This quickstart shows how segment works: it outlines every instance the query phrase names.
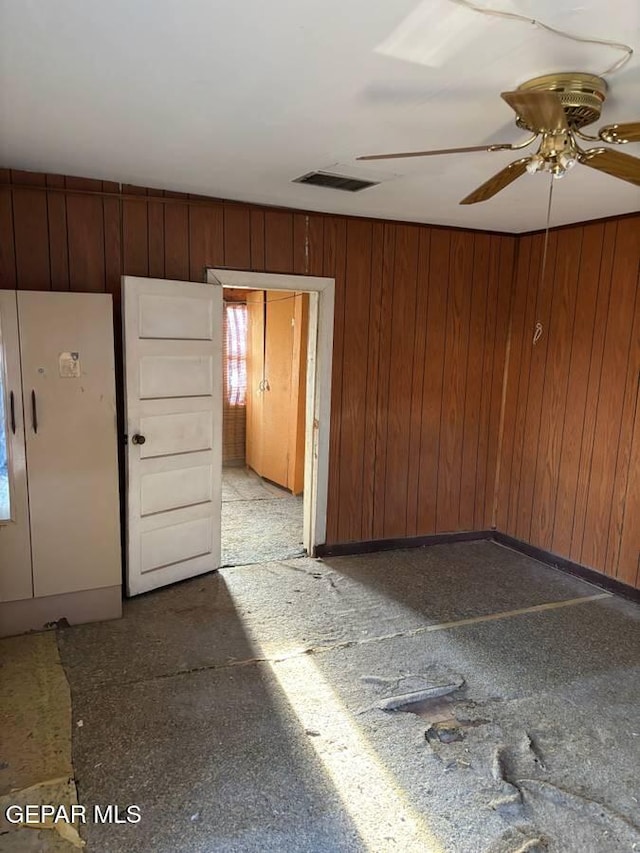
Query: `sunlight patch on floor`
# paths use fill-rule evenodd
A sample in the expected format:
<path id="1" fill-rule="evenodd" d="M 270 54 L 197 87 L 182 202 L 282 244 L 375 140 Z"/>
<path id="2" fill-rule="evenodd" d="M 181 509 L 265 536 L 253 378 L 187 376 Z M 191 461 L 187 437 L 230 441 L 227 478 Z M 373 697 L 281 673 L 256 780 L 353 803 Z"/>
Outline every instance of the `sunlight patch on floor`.
<path id="1" fill-rule="evenodd" d="M 336 694 L 310 657 L 303 655 L 271 663 L 273 671 L 291 706 L 307 734 L 310 742 L 332 781 L 367 850 L 384 852 L 397 849 L 403 853 L 440 853 L 443 849 L 422 817 L 412 808 L 403 791 L 370 747 Z"/>

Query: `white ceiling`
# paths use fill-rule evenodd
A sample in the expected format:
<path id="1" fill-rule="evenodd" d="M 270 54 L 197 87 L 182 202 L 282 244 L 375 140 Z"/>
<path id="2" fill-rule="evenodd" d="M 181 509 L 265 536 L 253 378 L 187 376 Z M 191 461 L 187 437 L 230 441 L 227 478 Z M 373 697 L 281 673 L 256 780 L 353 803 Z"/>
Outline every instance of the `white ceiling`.
<path id="1" fill-rule="evenodd" d="M 548 176 L 525 176 L 489 202 L 461 208 L 457 201 L 515 157 L 512 153 L 482 153 L 376 163 L 355 163 L 357 154 L 470 145 L 522 138 L 499 94 L 533 76 L 558 70 L 602 71 L 622 55 L 609 48 L 569 42 L 525 24 L 485 17 L 439 0 L 285 0 L 0 0 L 0 155 L 2 163 L 17 168 L 80 175 L 229 198 L 324 211 L 519 232 L 544 226 Z M 634 0 L 494 0 L 486 5 L 527 14 L 567 31 L 630 44 L 638 52 L 622 70 L 609 78 L 611 92 L 604 109 L 603 122 L 640 120 L 640 2 Z M 640 188 L 580 166 L 555 186 L 552 222 L 557 224 L 640 210 Z M 292 179 L 319 168 L 382 180 L 381 185 L 355 195 L 292 183 Z M 380 52 L 418 6 L 425 23 L 413 29 L 411 61 Z M 640 157 L 640 143 L 624 149 Z"/>

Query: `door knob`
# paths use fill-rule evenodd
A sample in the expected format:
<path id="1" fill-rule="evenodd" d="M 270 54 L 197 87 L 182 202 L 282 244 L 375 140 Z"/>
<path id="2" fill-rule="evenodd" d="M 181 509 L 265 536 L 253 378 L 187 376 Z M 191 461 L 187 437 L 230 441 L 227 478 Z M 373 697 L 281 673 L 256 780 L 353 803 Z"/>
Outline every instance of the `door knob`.
<path id="1" fill-rule="evenodd" d="M 137 445 L 141 445 L 145 443 L 146 439 L 144 435 L 138 434 L 134 434 L 132 438 L 132 443 Z"/>

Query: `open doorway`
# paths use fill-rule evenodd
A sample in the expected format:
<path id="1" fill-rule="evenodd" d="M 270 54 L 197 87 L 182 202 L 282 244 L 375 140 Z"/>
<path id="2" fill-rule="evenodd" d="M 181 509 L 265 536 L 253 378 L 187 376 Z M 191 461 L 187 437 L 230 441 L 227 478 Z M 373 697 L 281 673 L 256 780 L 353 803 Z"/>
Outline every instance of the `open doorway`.
<path id="1" fill-rule="evenodd" d="M 306 554 L 303 541 L 303 510 L 309 295 L 301 292 L 223 288 L 223 426 L 221 542 L 221 565 L 231 566 L 293 558 Z"/>
<path id="2" fill-rule="evenodd" d="M 313 554 L 316 545 L 325 541 L 328 468 L 331 370 L 334 294 L 334 279 L 308 276 L 267 274 L 218 269 L 208 270 L 207 281 L 221 287 L 223 294 L 223 435 L 221 565 L 241 565 Z"/>

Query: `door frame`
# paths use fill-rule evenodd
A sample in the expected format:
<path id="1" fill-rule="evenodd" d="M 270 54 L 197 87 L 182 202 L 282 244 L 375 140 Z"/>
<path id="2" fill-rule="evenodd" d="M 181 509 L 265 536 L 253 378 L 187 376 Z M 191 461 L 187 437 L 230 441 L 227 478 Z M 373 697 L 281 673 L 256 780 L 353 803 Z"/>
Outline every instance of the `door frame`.
<path id="1" fill-rule="evenodd" d="M 329 458 L 329 449 L 335 284 L 335 278 L 287 274 L 262 273 L 209 267 L 206 272 L 206 283 L 239 289 L 296 291 L 309 293 L 309 325 L 308 330 L 304 477 L 303 510 L 303 544 L 309 555 L 314 555 L 316 547 L 326 541 Z"/>

